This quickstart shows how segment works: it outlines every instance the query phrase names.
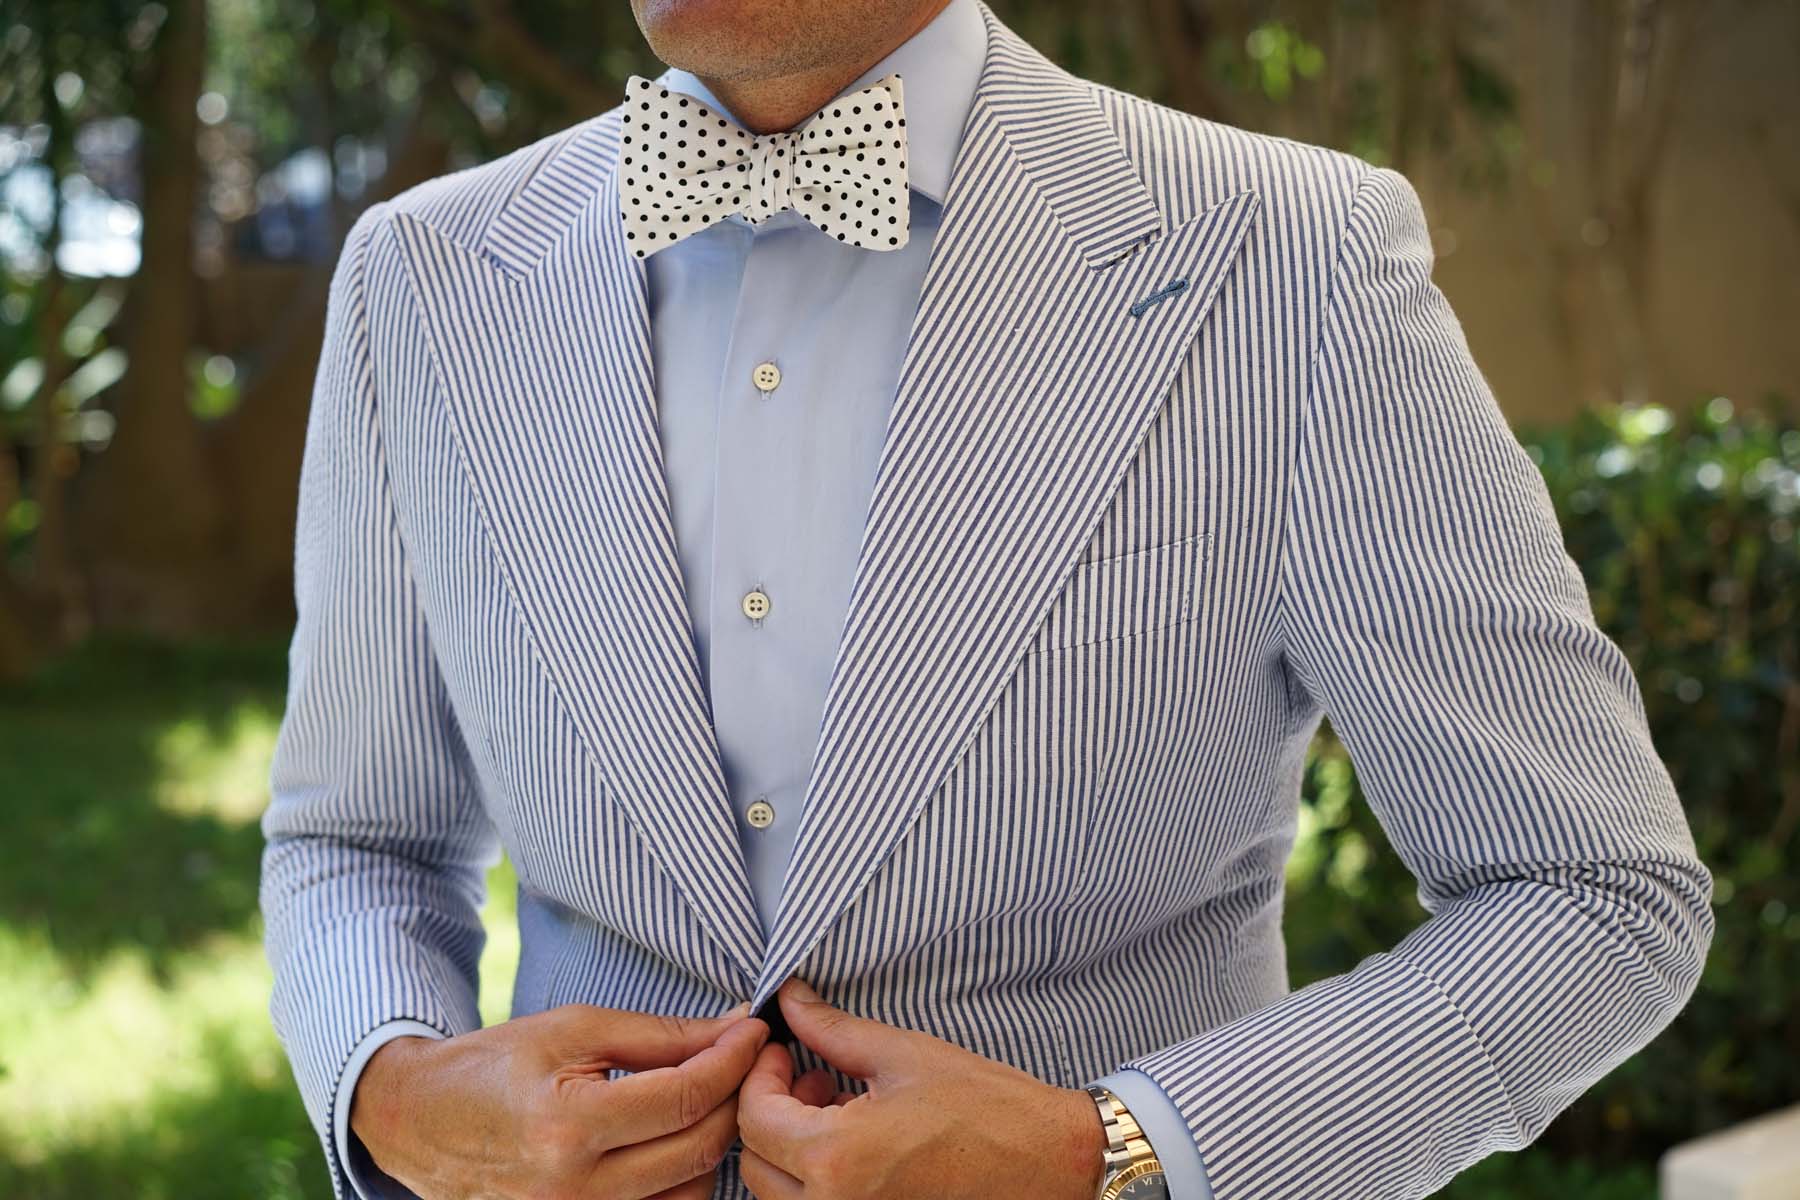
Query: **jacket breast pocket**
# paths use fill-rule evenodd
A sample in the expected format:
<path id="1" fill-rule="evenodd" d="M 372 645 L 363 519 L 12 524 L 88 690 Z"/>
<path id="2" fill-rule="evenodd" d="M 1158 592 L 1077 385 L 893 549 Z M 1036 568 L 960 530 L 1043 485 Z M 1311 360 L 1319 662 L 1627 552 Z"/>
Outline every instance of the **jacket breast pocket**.
<path id="1" fill-rule="evenodd" d="M 1198 616 L 1201 576 L 1210 548 L 1210 534 L 1201 533 L 1146 549 L 1078 564 L 1051 607 L 1030 648 L 1031 654 L 1059 650 L 1132 636 L 1186 621 Z"/>

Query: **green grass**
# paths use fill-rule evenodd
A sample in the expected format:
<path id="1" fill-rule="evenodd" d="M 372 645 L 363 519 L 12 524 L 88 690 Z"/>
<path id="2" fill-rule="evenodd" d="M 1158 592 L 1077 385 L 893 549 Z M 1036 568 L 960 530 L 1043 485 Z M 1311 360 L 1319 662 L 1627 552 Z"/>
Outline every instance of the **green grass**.
<path id="1" fill-rule="evenodd" d="M 331 1196 L 322 1160 L 266 1014 L 270 978 L 261 948 L 256 891 L 267 768 L 283 703 L 285 644 L 184 646 L 110 641 L 92 643 L 27 685 L 0 689 L 0 1196 L 10 1200 L 293 1200 Z M 1492 1158 L 1457 1180 L 1445 1195 L 1461 1200 L 1564 1196 L 1593 1200 L 1650 1200 L 1655 1188 L 1650 1170 L 1600 1172 L 1530 1152 Z M 503 862 L 491 876 L 480 1006 L 486 1021 L 504 1020 L 518 952 L 512 873 Z"/>
<path id="2" fill-rule="evenodd" d="M 285 644 L 181 647 L 111 641 L 92 644 L 23 686 L 0 689 L 0 1192 L 11 1200 L 129 1197 L 133 1200 L 330 1197 L 322 1159 L 267 1016 L 269 972 L 261 947 L 256 892 L 267 769 L 283 702 Z M 490 879 L 490 943 L 483 964 L 482 1009 L 487 1020 L 504 1019 L 517 953 L 511 872 L 503 863 Z"/>

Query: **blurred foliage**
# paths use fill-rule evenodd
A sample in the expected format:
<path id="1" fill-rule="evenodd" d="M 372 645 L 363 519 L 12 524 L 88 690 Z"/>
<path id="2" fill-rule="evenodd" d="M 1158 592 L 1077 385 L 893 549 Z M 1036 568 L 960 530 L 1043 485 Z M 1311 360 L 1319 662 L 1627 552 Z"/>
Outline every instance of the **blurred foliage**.
<path id="1" fill-rule="evenodd" d="M 1587 580 L 1596 619 L 1630 656 L 1656 743 L 1684 802 L 1702 859 L 1715 872 L 1718 932 L 1697 994 L 1671 1028 L 1573 1105 L 1544 1136 L 1543 1146 L 1612 1166 L 1646 1162 L 1675 1141 L 1800 1100 L 1800 1004 L 1800 875 L 1794 871 L 1795 830 L 1800 821 L 1800 427 L 1789 417 L 1736 412 L 1730 401 L 1717 397 L 1682 417 L 1654 405 L 1589 413 L 1565 427 L 1521 435 L 1546 477 L 1569 550 Z M 1289 945 L 1296 986 L 1341 971 L 1392 943 L 1423 918 L 1413 879 L 1388 845 L 1362 796 L 1343 748 L 1326 735 L 1308 764 L 1299 842 L 1290 866 Z M 1550 1194 L 1498 1164 L 1487 1170 L 1510 1188 L 1492 1195 Z M 1448 1194 L 1484 1196 L 1473 1172 Z M 1562 1191 L 1586 1197 L 1616 1194 L 1571 1182 Z"/>
<path id="2" fill-rule="evenodd" d="M 108 961 L 110 951 L 127 945 L 143 953 L 155 974 L 166 974 L 178 957 L 216 933 L 241 929 L 256 911 L 255 861 L 263 842 L 256 824 L 266 797 L 266 770 L 282 703 L 283 661 L 266 646 L 171 645 L 99 638 L 81 653 L 58 660 L 28 683 L 0 690 L 0 796 L 5 796 L 6 856 L 0 863 L 0 916 L 11 929 L 39 929 L 65 965 L 84 973 Z"/>
<path id="3" fill-rule="evenodd" d="M 104 636 L 55 661 L 26 683 L 0 686 L 0 1044 L 0 1196 L 10 1200 L 326 1200 L 331 1194 L 324 1162 L 266 1012 L 270 986 L 256 905 L 266 773 L 284 698 L 284 643 L 180 643 Z M 518 950 L 513 872 L 503 863 L 491 873 L 484 921 L 492 932 L 482 962 L 481 1010 L 489 1022 L 506 1018 Z"/>
<path id="4" fill-rule="evenodd" d="M 1656 1172 L 1653 1163 L 1599 1163 L 1583 1158 L 1566 1158 L 1541 1151 L 1528 1150 L 1522 1153 L 1493 1155 L 1472 1167 L 1437 1194 L 1447 1200 L 1657 1200 Z"/>

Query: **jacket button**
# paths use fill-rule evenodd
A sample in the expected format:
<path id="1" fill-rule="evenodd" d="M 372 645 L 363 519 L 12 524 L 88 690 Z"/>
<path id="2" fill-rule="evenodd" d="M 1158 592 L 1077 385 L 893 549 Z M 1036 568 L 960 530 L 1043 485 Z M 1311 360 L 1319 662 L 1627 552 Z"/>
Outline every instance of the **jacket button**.
<path id="1" fill-rule="evenodd" d="M 746 818 L 751 826 L 757 829 L 764 829 L 773 823 L 775 816 L 775 810 L 765 799 L 759 798 L 748 807 L 746 814 Z"/>

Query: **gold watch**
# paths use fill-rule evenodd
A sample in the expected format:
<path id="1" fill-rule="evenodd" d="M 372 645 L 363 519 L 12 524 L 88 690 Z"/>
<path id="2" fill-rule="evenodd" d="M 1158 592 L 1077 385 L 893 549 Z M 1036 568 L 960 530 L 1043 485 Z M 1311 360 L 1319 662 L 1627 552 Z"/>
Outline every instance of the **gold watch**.
<path id="1" fill-rule="evenodd" d="M 1162 1166 L 1135 1118 L 1114 1093 L 1101 1085 L 1090 1085 L 1085 1089 L 1094 1098 L 1108 1143 L 1103 1154 L 1104 1169 L 1096 1200 L 1169 1200 Z"/>

